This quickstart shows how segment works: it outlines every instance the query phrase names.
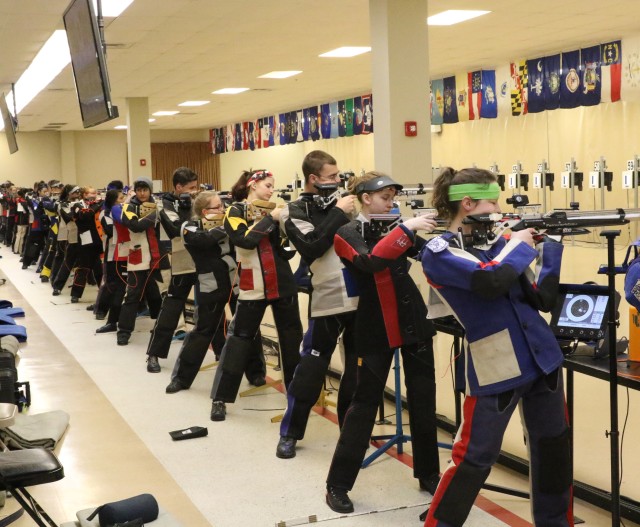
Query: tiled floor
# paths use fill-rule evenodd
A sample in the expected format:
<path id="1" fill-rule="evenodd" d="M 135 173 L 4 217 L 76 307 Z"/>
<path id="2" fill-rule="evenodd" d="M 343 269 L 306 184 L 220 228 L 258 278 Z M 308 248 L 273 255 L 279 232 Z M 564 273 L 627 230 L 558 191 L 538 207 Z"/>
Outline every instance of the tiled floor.
<path id="1" fill-rule="evenodd" d="M 190 390 L 169 396 L 163 392 L 180 345 L 175 342 L 160 374 L 148 374 L 145 369 L 145 352 L 152 320 L 139 318 L 130 346 L 116 347 L 114 334 L 94 335 L 99 324 L 86 309 L 95 295 L 95 288 L 89 288 L 80 304 L 70 304 L 68 293 L 52 298 L 49 285 L 41 284 L 33 270 L 21 271 L 16 257 L 1 249 L 0 274 L 10 280 L 0 288 L 0 298 L 10 299 L 28 313 L 19 321 L 28 328 L 29 342 L 23 347 L 19 378 L 30 381 L 33 401 L 30 414 L 61 408 L 71 415 L 70 427 L 56 450 L 67 474 L 63 481 L 32 488 L 35 496 L 58 523 L 75 519 L 75 511 L 148 491 L 185 527 L 273 526 L 282 521 L 289 525 L 307 525 L 315 514 L 317 522 L 346 526 L 419 525 L 418 516 L 426 507 L 431 495 L 420 491 L 403 459 L 384 455 L 362 472 L 351 494 L 357 513 L 343 518 L 335 514 L 324 504 L 324 481 L 338 433 L 334 421 L 313 413 L 305 439 L 299 443 L 298 456 L 291 460 L 279 460 L 274 456 L 279 426 L 270 420 L 284 411 L 285 399 L 279 391 L 269 388 L 240 399 L 229 407 L 228 420 L 220 424 L 209 421 L 209 394 L 214 368 L 201 372 Z M 467 526 L 531 525 L 527 500 L 483 490 Z M 588 525 L 603 526 L 611 524 L 609 513 L 577 501 L 575 511 Z M 497 466 L 489 479 L 492 483 L 526 490 L 527 480 Z M 195 425 L 208 427 L 208 437 L 174 443 L 167 432 Z M 0 516 L 15 510 L 13 500 L 9 500 Z M 26 516 L 14 524 L 19 527 L 34 524 Z M 375 433 L 391 433 L 393 427 L 380 427 Z M 443 468 L 449 454 L 442 449 L 441 456 Z M 270 370 L 270 375 L 277 380 L 280 373 Z M 213 354 L 204 363 L 212 366 Z M 441 439 L 446 442 L 451 440 L 444 432 Z"/>

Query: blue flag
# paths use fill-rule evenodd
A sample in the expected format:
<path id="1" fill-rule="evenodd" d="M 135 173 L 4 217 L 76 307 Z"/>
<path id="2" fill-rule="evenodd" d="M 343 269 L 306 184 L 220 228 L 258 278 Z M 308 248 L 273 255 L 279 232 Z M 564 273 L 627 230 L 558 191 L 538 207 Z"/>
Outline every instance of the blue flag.
<path id="1" fill-rule="evenodd" d="M 309 132 L 310 138 L 314 141 L 320 139 L 320 132 L 318 124 L 318 110 L 317 106 L 313 106 L 309 108 Z"/>
<path id="2" fill-rule="evenodd" d="M 480 118 L 497 118 L 498 111 L 498 107 L 496 91 L 496 75 L 495 70 L 482 70 L 481 74 L 482 82 L 482 103 L 480 107 Z"/>
<path id="3" fill-rule="evenodd" d="M 345 100 L 339 100 L 338 103 L 338 133 L 339 137 L 346 137 L 346 105 Z"/>
<path id="4" fill-rule="evenodd" d="M 310 112 L 309 108 L 302 109 L 302 136 L 304 142 L 310 139 Z"/>
<path id="5" fill-rule="evenodd" d="M 451 76 L 443 79 L 444 91 L 444 104 L 443 123 L 456 123 L 459 122 L 456 101 L 456 89 L 455 76 Z"/>
<path id="6" fill-rule="evenodd" d="M 339 102 L 335 101 L 330 103 L 331 126 L 330 133 L 330 138 L 335 138 L 339 137 L 339 124 L 338 126 L 339 116 L 338 103 Z"/>
<path id="7" fill-rule="evenodd" d="M 438 79 L 431 82 L 430 108 L 431 112 L 431 124 L 438 125 L 443 124 L 444 100 L 444 87 L 442 79 Z"/>
<path id="8" fill-rule="evenodd" d="M 255 148 L 255 125 L 254 121 L 250 121 L 248 127 L 248 139 L 249 149 L 253 151 Z"/>
<path id="9" fill-rule="evenodd" d="M 560 107 L 563 108 L 574 108 L 580 106 L 580 90 L 581 86 L 580 71 L 580 52 L 577 50 L 572 52 L 562 53 L 561 60 Z"/>
<path id="10" fill-rule="evenodd" d="M 539 58 L 527 61 L 528 81 L 528 113 L 538 113 L 546 110 L 544 92 L 544 58 Z"/>
<path id="11" fill-rule="evenodd" d="M 321 136 L 324 140 L 330 138 L 331 132 L 331 120 L 330 105 L 327 103 L 321 105 Z"/>
<path id="12" fill-rule="evenodd" d="M 279 144 L 284 145 L 288 144 L 287 116 L 287 113 L 280 113 L 278 119 L 279 127 Z"/>
<path id="13" fill-rule="evenodd" d="M 268 119 L 269 128 L 268 143 L 269 146 L 274 146 L 275 144 L 275 136 L 278 132 L 276 129 L 276 125 L 275 116 L 269 116 Z"/>
<path id="14" fill-rule="evenodd" d="M 561 61 L 560 54 L 550 56 L 544 58 L 544 86 L 545 110 L 554 110 L 560 107 L 560 81 L 561 83 L 560 69 Z"/>
<path id="15" fill-rule="evenodd" d="M 600 44 L 592 47 L 581 49 L 581 79 L 580 102 L 581 106 L 591 106 L 599 104 L 601 100 L 601 91 L 602 87 L 601 78 L 601 49 Z"/>
<path id="16" fill-rule="evenodd" d="M 362 133 L 364 118 L 363 113 L 362 98 L 363 97 L 359 96 L 354 98 L 354 110 L 353 129 L 354 135 L 359 135 Z"/>

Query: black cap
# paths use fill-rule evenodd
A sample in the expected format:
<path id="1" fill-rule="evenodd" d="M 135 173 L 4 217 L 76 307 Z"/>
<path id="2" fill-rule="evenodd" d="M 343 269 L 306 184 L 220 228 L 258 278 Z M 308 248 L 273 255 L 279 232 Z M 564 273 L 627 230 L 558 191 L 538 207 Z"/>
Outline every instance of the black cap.
<path id="1" fill-rule="evenodd" d="M 388 176 L 384 175 L 383 176 L 379 176 L 358 184 L 356 185 L 355 190 L 355 194 L 360 194 L 364 192 L 373 192 L 381 190 L 387 187 L 394 187 L 398 191 L 402 190 L 403 186 L 397 183 Z"/>

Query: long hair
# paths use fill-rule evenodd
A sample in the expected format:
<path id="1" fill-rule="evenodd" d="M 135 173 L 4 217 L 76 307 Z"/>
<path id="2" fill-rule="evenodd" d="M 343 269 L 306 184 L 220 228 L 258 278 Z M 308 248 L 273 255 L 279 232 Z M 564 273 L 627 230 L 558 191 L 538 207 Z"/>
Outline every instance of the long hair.
<path id="1" fill-rule="evenodd" d="M 437 212 L 438 217 L 451 220 L 459 213 L 460 201 L 449 201 L 449 186 L 456 184 L 474 183 L 481 184 L 489 184 L 497 181 L 496 177 L 491 171 L 477 168 L 467 168 L 457 171 L 450 167 L 446 167 L 442 171 L 434 183 L 434 187 L 432 197 L 432 203 Z"/>
<path id="2" fill-rule="evenodd" d="M 193 202 L 193 208 L 194 218 L 201 219 L 203 216 L 202 212 L 207 205 L 209 201 L 212 197 L 218 196 L 218 193 L 215 191 L 204 191 L 199 193 L 196 197 Z"/>
<path id="3" fill-rule="evenodd" d="M 263 169 L 254 170 L 250 169 L 247 171 L 243 171 L 240 177 L 232 187 L 230 192 L 233 200 L 236 201 L 242 201 L 247 199 L 249 191 L 247 185 L 250 178 L 255 174 L 262 171 L 265 175 L 262 179 L 271 173 Z"/>

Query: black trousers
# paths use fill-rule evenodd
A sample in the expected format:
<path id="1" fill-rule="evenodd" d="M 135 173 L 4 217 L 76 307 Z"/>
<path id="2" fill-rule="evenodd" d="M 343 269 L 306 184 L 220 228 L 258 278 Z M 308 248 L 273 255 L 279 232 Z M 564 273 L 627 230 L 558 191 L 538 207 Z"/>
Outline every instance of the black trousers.
<path id="1" fill-rule="evenodd" d="M 271 306 L 278 335 L 284 381 L 286 388 L 290 383 L 299 360 L 299 349 L 302 338 L 302 332 L 297 295 L 293 296 L 271 300 L 257 300 L 253 301 L 239 300 L 237 307 L 215 376 L 211 395 L 212 399 L 231 403 L 235 401 L 243 374 L 248 363 L 255 359 L 256 351 L 253 342 L 259 329 L 266 307 Z"/>
<path id="2" fill-rule="evenodd" d="M 95 272 L 96 267 L 100 267 L 100 256 L 102 249 L 98 246 L 91 244 L 86 245 L 80 245 L 78 248 L 78 255 L 76 263 L 76 267 L 71 292 L 71 297 L 81 298 L 90 274 Z M 96 281 L 100 278 L 102 273 L 100 273 L 100 277 L 96 277 Z"/>
<path id="3" fill-rule="evenodd" d="M 146 298 L 150 313 L 150 318 L 157 318 L 162 302 L 162 298 L 159 289 L 157 281 L 160 277 L 158 270 L 137 270 L 137 271 L 127 271 L 127 284 L 125 296 L 118 320 L 118 329 L 117 334 L 129 336 L 135 328 L 135 323 L 139 305 L 143 297 Z"/>
<path id="4" fill-rule="evenodd" d="M 51 277 L 53 264 L 56 253 L 57 247 L 57 234 L 50 230 L 47 239 L 39 267 L 42 268 L 40 276 L 45 277 Z"/>
<path id="5" fill-rule="evenodd" d="M 78 243 L 66 243 L 64 259 L 58 271 L 55 276 L 52 286 L 55 289 L 62 291 L 64 288 L 72 269 L 75 267 L 78 256 Z"/>
<path id="6" fill-rule="evenodd" d="M 14 237 L 15 225 L 15 216 L 11 215 L 7 217 L 7 223 L 4 241 L 5 246 L 12 246 Z"/>
<path id="7" fill-rule="evenodd" d="M 37 230 L 39 231 L 31 230 L 26 239 L 23 260 L 23 267 L 26 267 L 33 263 L 37 262 L 39 256 L 44 247 L 45 243 L 46 231 Z"/>
<path id="8" fill-rule="evenodd" d="M 170 283 L 166 294 L 163 299 L 161 309 L 153 329 L 148 346 L 147 354 L 151 356 L 155 356 L 159 358 L 167 358 L 174 333 L 179 322 L 180 317 L 184 310 L 185 303 L 193 287 L 197 281 L 197 275 L 195 272 L 177 275 L 172 275 Z"/>
<path id="9" fill-rule="evenodd" d="M 296 368 L 293 379 L 287 392 L 287 407 L 281 424 L 280 435 L 299 439 L 303 439 L 311 410 L 317 401 L 323 386 L 328 368 L 339 337 L 342 332 L 345 355 L 345 363 L 338 394 L 337 409 L 339 426 L 342 427 L 345 415 L 355 391 L 357 367 L 357 353 L 355 347 L 355 311 L 352 312 L 310 319 L 308 329 L 303 338 L 300 362 Z"/>
<path id="10" fill-rule="evenodd" d="M 104 314 L 108 313 L 107 323 L 117 323 L 121 309 L 126 290 L 127 280 L 127 262 L 123 260 L 117 261 L 109 261 L 104 263 L 104 278 L 102 283 L 96 301 L 95 314 Z"/>
<path id="11" fill-rule="evenodd" d="M 375 350 L 369 350 L 358 365 L 357 382 L 355 393 L 346 415 L 327 478 L 327 485 L 351 490 L 355 482 L 369 445 L 377 411 L 394 356 L 394 349 L 380 348 Z M 410 429 L 413 452 L 414 476 L 419 479 L 439 473 L 439 457 L 438 452 L 435 407 L 435 376 L 432 341 L 430 339 L 420 345 L 403 346 L 401 350 L 405 381 L 407 402 L 410 419 Z"/>

